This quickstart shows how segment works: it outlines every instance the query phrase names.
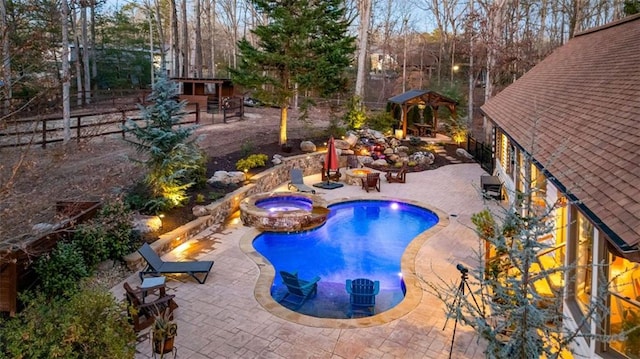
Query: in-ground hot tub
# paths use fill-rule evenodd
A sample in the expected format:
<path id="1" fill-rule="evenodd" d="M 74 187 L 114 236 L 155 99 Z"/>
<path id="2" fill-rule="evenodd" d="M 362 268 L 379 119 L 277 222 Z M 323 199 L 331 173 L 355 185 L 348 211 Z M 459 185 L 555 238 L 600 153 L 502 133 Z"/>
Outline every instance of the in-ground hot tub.
<path id="1" fill-rule="evenodd" d="M 280 232 L 292 232 L 308 230 L 318 227 L 325 223 L 330 210 L 326 206 L 326 201 L 318 196 L 310 194 L 297 192 L 272 192 L 253 195 L 243 200 L 240 204 L 241 219 L 244 225 L 251 226 L 263 231 Z"/>

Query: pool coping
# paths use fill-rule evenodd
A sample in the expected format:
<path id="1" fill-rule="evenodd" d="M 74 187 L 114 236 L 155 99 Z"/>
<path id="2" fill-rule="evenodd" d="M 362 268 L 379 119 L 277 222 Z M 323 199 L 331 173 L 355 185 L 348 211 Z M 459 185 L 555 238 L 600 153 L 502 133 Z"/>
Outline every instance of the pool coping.
<path id="1" fill-rule="evenodd" d="M 372 316 L 362 318 L 348 319 L 318 318 L 295 312 L 283 306 L 273 299 L 270 292 L 271 285 L 275 277 L 275 271 L 270 262 L 254 249 L 252 245 L 254 239 L 263 232 L 251 227 L 240 239 L 239 245 L 241 250 L 256 264 L 259 270 L 259 275 L 254 288 L 254 295 L 259 304 L 270 313 L 282 319 L 295 323 L 311 327 L 344 329 L 349 328 L 364 328 L 376 326 L 391 322 L 408 314 L 418 306 L 422 299 L 423 293 L 421 282 L 416 273 L 415 268 L 418 253 L 427 240 L 449 225 L 449 216 L 441 210 L 418 201 L 381 196 L 374 198 L 363 196 L 345 197 L 328 201 L 328 206 L 338 203 L 362 200 L 385 201 L 395 201 L 410 204 L 430 211 L 436 214 L 439 220 L 437 224 L 415 237 L 408 245 L 401 258 L 401 270 L 407 291 L 403 300 L 397 305 L 390 309 Z"/>

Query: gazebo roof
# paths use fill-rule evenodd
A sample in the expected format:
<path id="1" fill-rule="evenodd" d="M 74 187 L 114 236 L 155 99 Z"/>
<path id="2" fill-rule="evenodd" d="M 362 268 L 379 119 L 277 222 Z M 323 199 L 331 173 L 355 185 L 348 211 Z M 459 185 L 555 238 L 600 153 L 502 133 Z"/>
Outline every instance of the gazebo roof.
<path id="1" fill-rule="evenodd" d="M 448 105 L 456 105 L 459 103 L 457 101 L 438 93 L 430 90 L 418 90 L 414 89 L 392 97 L 388 99 L 388 102 L 394 103 L 402 105 L 406 103 L 411 104 L 417 103 L 423 101 L 431 106 Z"/>

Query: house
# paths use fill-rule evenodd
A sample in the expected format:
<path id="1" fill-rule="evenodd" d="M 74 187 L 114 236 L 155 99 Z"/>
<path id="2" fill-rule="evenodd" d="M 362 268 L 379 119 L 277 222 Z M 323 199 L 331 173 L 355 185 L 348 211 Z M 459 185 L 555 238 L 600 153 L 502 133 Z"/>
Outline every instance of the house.
<path id="1" fill-rule="evenodd" d="M 544 239 L 553 243 L 553 250 L 544 255 L 551 265 L 571 265 L 563 277 L 565 326 L 571 328 L 585 316 L 587 305 L 600 289 L 608 287 L 607 302 L 609 313 L 603 312 L 604 320 L 581 329 L 594 334 L 615 334 L 640 321 L 640 13 L 609 24 L 578 34 L 519 79 L 482 106 L 481 110 L 489 120 L 495 148 L 495 174 L 502 182 L 506 199 L 511 202 L 527 186 L 535 186 L 534 200 L 542 205 L 561 204 L 554 212 L 555 231 L 551 237 Z M 575 353 L 584 357 L 607 358 L 640 358 L 640 332 L 625 339 L 607 344 L 597 340 L 579 339 L 571 346 Z"/>

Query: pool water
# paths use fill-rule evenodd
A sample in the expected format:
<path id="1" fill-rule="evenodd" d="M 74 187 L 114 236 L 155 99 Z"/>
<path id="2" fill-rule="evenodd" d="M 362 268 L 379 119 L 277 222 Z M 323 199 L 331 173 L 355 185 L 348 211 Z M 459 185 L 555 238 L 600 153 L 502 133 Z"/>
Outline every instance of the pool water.
<path id="1" fill-rule="evenodd" d="M 256 237 L 253 243 L 254 248 L 274 265 L 276 275 L 271 290 L 272 297 L 278 302 L 287 292 L 279 273 L 280 269 L 291 272 L 297 271 L 301 279 L 311 279 L 317 276 L 321 277 L 318 287 L 318 294 L 295 311 L 303 314 L 323 318 L 346 318 L 349 311 L 349 296 L 345 289 L 345 280 L 363 277 L 380 281 L 380 292 L 376 298 L 375 312 L 379 313 L 394 307 L 404 299 L 404 285 L 401 274 L 401 258 L 407 246 L 416 236 L 438 223 L 438 217 L 432 211 L 412 205 L 390 201 L 376 200 L 343 202 L 329 207 L 331 211 L 325 225 L 314 230 L 291 234 L 266 232 Z M 288 303 L 282 304 L 289 307 Z"/>
<path id="2" fill-rule="evenodd" d="M 311 211 L 313 207 L 312 201 L 306 198 L 302 197 L 292 197 L 281 197 L 267 198 L 256 201 L 255 205 L 260 208 L 266 209 L 272 212 L 280 212 L 287 211 L 300 210 Z"/>

